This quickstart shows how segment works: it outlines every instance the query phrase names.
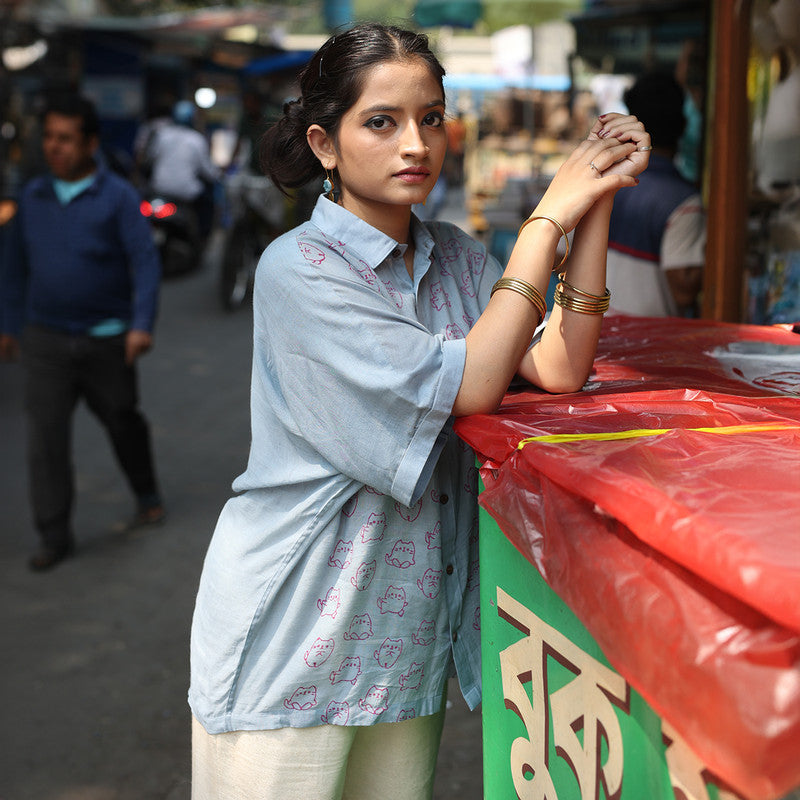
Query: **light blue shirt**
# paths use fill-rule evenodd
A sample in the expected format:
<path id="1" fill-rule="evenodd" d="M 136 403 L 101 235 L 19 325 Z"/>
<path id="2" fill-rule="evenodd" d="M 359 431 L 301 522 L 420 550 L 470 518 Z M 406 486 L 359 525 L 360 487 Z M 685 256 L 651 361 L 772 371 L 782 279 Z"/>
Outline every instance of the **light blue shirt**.
<path id="1" fill-rule="evenodd" d="M 252 445 L 246 471 L 233 484 L 238 494 L 222 510 L 204 565 L 192 629 L 190 706 L 208 732 L 338 724 L 365 725 L 435 713 L 441 706 L 445 684 L 455 664 L 463 695 L 471 708 L 480 702 L 480 643 L 478 597 L 477 474 L 472 450 L 452 433 L 451 410 L 461 382 L 466 354 L 465 336 L 485 306 L 501 268 L 479 243 L 451 224 L 413 221 L 415 279 L 410 279 L 402 258 L 404 247 L 323 196 L 309 221 L 271 243 L 260 260 L 254 294 L 254 350 L 251 398 Z"/>

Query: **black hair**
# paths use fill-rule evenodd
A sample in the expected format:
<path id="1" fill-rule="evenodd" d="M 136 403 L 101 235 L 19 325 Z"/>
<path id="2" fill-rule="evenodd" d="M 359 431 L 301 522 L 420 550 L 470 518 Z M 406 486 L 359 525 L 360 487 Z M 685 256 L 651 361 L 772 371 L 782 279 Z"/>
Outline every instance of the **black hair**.
<path id="1" fill-rule="evenodd" d="M 318 125 L 335 140 L 342 117 L 357 101 L 363 89 L 366 71 L 381 63 L 421 58 L 443 89 L 444 69 L 430 49 L 427 35 L 377 23 L 363 23 L 329 38 L 314 55 L 300 76 L 301 97 L 285 104 L 283 116 L 264 134 L 260 143 L 260 161 L 263 170 L 285 194 L 287 188 L 296 188 L 324 175 L 324 169 L 306 141 L 306 131 L 313 123 Z"/>
<path id="2" fill-rule="evenodd" d="M 624 92 L 623 100 L 630 113 L 636 116 L 644 125 L 650 136 L 654 147 L 675 149 L 685 126 L 685 120 L 683 112 L 684 92 L 681 86 L 671 74 L 664 72 L 650 72 L 639 77 L 633 85 Z"/>
<path id="3" fill-rule="evenodd" d="M 80 95 L 71 93 L 59 93 L 47 98 L 42 114 L 42 121 L 50 113 L 73 118 L 79 118 L 81 122 L 81 130 L 85 138 L 90 138 L 94 136 L 99 136 L 100 130 L 99 120 L 95 106 L 89 99 Z"/>

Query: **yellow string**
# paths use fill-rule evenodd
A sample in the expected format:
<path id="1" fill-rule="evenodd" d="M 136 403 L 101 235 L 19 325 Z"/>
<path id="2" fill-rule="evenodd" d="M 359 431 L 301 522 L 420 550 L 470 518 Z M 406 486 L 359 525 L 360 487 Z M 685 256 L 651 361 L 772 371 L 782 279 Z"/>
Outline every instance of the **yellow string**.
<path id="1" fill-rule="evenodd" d="M 611 432 L 543 435 L 525 438 L 519 442 L 517 449 L 523 449 L 525 445 L 536 442 L 557 443 L 580 441 L 608 441 L 657 436 L 677 430 L 687 430 L 697 432 L 725 435 L 731 435 L 766 431 L 800 429 L 800 425 L 772 423 L 760 425 L 739 425 L 715 427 L 703 427 L 686 429 L 678 428 L 656 429 L 634 429 L 623 431 Z"/>

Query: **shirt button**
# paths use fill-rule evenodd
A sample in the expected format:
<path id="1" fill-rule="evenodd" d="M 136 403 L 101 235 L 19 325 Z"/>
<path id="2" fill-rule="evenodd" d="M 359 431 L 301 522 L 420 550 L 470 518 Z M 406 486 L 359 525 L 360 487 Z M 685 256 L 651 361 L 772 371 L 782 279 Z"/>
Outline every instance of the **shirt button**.
<path id="1" fill-rule="evenodd" d="M 452 634 L 452 640 L 453 642 L 457 642 L 458 636 L 458 634 L 455 630 Z"/>
<path id="2" fill-rule="evenodd" d="M 454 571 L 454 568 L 452 564 L 448 564 L 446 567 L 446 570 L 445 570 L 448 575 L 452 575 Z"/>
<path id="3" fill-rule="evenodd" d="M 393 258 L 399 258 L 401 254 L 400 249 L 399 247 L 395 247 L 392 251 L 391 254 Z"/>
<path id="4" fill-rule="evenodd" d="M 443 494 L 440 496 L 440 500 L 441 504 L 447 504 L 449 501 L 449 497 L 447 494 Z"/>

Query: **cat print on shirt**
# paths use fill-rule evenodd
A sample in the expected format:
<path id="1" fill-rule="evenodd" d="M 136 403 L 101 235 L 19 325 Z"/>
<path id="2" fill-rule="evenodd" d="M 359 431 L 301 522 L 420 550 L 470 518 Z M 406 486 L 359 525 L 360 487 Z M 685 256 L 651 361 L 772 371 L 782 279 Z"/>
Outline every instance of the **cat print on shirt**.
<path id="1" fill-rule="evenodd" d="M 359 591 L 365 591 L 370 585 L 376 572 L 377 564 L 376 559 L 369 562 L 362 562 L 355 574 L 350 580 L 351 584 Z"/>
<path id="2" fill-rule="evenodd" d="M 378 598 L 376 602 L 380 610 L 381 614 L 389 613 L 396 614 L 402 618 L 405 609 L 408 604 L 406 597 L 406 593 L 403 588 L 390 585 L 387 589 L 383 597 Z"/>
<path id="3" fill-rule="evenodd" d="M 407 672 L 400 676 L 399 683 L 402 692 L 408 689 L 418 689 L 421 683 L 424 675 L 424 664 L 419 664 L 414 662 L 408 670 Z"/>
<path id="4" fill-rule="evenodd" d="M 343 682 L 348 682 L 355 686 L 357 678 L 362 673 L 361 666 L 361 661 L 359 657 L 355 656 L 351 657 L 345 657 L 342 661 L 338 670 L 335 670 L 330 673 L 330 680 L 332 684 Z"/>
<path id="5" fill-rule="evenodd" d="M 361 540 L 364 543 L 371 541 L 382 541 L 387 525 L 385 513 L 382 512 L 378 514 L 370 513 L 368 520 L 361 527 L 359 532 Z"/>
<path id="6" fill-rule="evenodd" d="M 377 280 L 377 276 L 371 267 L 364 261 L 360 260 L 357 266 L 350 262 L 349 268 L 358 275 L 370 286 L 375 286 Z"/>
<path id="7" fill-rule="evenodd" d="M 441 549 L 441 544 L 440 540 L 441 536 L 441 525 L 439 521 L 437 521 L 434 526 L 432 531 L 427 531 L 425 537 L 427 549 Z"/>
<path id="8" fill-rule="evenodd" d="M 298 238 L 298 246 L 301 253 L 306 260 L 317 265 L 321 264 L 325 260 L 325 256 L 324 252 L 315 246 L 303 241 Z"/>
<path id="9" fill-rule="evenodd" d="M 401 569 L 407 569 L 415 564 L 415 548 L 412 541 L 397 540 L 394 545 L 391 552 L 385 556 L 385 560 L 388 565 L 397 567 Z"/>
<path id="10" fill-rule="evenodd" d="M 352 560 L 353 548 L 353 541 L 346 542 L 341 539 L 337 541 L 334 551 L 328 559 L 328 565 L 332 567 L 337 567 L 340 569 L 344 569 L 349 566 Z"/>
<path id="11" fill-rule="evenodd" d="M 334 638 L 324 639 L 318 637 L 304 655 L 304 661 L 308 666 L 313 668 L 318 667 L 325 663 L 332 653 L 335 646 Z"/>
<path id="12" fill-rule="evenodd" d="M 413 709 L 402 709 L 398 714 L 396 721 L 400 722 L 416 718 L 416 711 Z"/>
<path id="13" fill-rule="evenodd" d="M 353 616 L 348 630 L 343 634 L 343 638 L 348 641 L 355 640 L 364 640 L 370 638 L 373 634 L 372 620 L 369 614 L 361 614 Z"/>
<path id="14" fill-rule="evenodd" d="M 317 701 L 317 690 L 315 686 L 304 687 L 300 686 L 294 692 L 291 697 L 284 699 L 284 707 L 290 710 L 300 711 L 309 709 L 315 706 Z"/>
<path id="15" fill-rule="evenodd" d="M 388 669 L 394 666 L 397 662 L 402 652 L 403 647 L 403 643 L 402 639 L 398 639 L 386 638 L 378 649 L 374 653 L 373 657 L 381 666 Z"/>
<path id="16" fill-rule="evenodd" d="M 317 600 L 317 606 L 320 612 L 320 616 L 329 616 L 335 619 L 341 604 L 341 593 L 339 588 L 335 587 L 331 587 L 328 591 L 325 598 Z"/>
<path id="17" fill-rule="evenodd" d="M 342 514 L 348 517 L 352 517 L 357 507 L 358 503 L 358 494 L 354 494 L 345 504 L 342 509 Z"/>
<path id="18" fill-rule="evenodd" d="M 363 699 L 359 699 L 358 704 L 362 710 L 377 716 L 383 713 L 388 707 L 388 688 L 374 685 L 372 685 Z"/>
<path id="19" fill-rule="evenodd" d="M 431 304 L 437 311 L 441 311 L 443 308 L 452 306 L 448 296 L 440 281 L 432 282 L 430 289 L 430 298 Z"/>
<path id="20" fill-rule="evenodd" d="M 464 334 L 460 327 L 455 323 L 449 323 L 445 329 L 445 338 L 450 341 L 457 340 L 465 338 Z"/>
<path id="21" fill-rule="evenodd" d="M 464 487 L 465 491 L 470 494 L 476 496 L 478 495 L 478 471 L 476 467 L 470 467 L 467 471 Z"/>
<path id="22" fill-rule="evenodd" d="M 442 572 L 428 568 L 424 574 L 422 579 L 418 579 L 417 586 L 424 595 L 430 599 L 435 599 L 438 595 L 440 588 L 440 581 Z"/>
<path id="23" fill-rule="evenodd" d="M 349 704 L 344 701 L 339 702 L 335 701 L 331 701 L 326 708 L 325 712 L 320 718 L 323 723 L 333 725 L 341 725 L 346 726 L 349 721 Z"/>
<path id="24" fill-rule="evenodd" d="M 463 251 L 463 246 L 455 237 L 442 244 L 441 247 L 442 256 L 440 264 L 440 269 L 444 274 L 451 275 L 453 274 L 450 272 L 445 272 L 444 265 L 457 260 Z"/>
<path id="25" fill-rule="evenodd" d="M 323 239 L 328 247 L 332 250 L 344 256 L 346 248 L 345 243 L 339 240 L 332 240 L 328 235 L 323 234 Z"/>
<path id="26" fill-rule="evenodd" d="M 469 270 L 465 270 L 460 277 L 460 287 L 463 294 L 470 297 L 475 297 L 475 291 L 471 272 Z"/>
<path id="27" fill-rule="evenodd" d="M 387 292 L 394 302 L 398 309 L 402 308 L 403 304 L 403 299 L 402 294 L 398 292 L 390 281 L 387 280 L 383 282 Z"/>
<path id="28" fill-rule="evenodd" d="M 435 621 L 422 620 L 416 632 L 412 636 L 412 641 L 416 644 L 422 646 L 427 646 L 433 643 L 437 639 Z"/>
<path id="29" fill-rule="evenodd" d="M 479 578 L 480 572 L 478 559 L 470 563 L 466 589 L 469 593 L 479 588 L 480 583 Z"/>
<path id="30" fill-rule="evenodd" d="M 395 502 L 394 506 L 396 511 L 402 518 L 408 522 L 414 522 L 419 516 L 422 509 L 422 498 L 419 499 L 415 505 L 410 507 L 405 506 L 398 502 Z"/>
<path id="31" fill-rule="evenodd" d="M 466 259 L 471 272 L 475 275 L 482 275 L 486 261 L 485 257 L 482 251 L 469 248 L 468 247 Z"/>

